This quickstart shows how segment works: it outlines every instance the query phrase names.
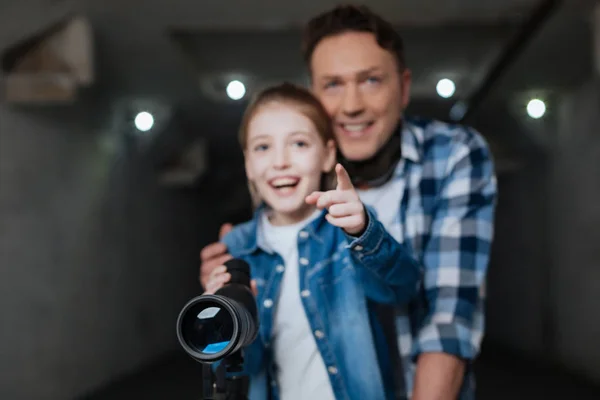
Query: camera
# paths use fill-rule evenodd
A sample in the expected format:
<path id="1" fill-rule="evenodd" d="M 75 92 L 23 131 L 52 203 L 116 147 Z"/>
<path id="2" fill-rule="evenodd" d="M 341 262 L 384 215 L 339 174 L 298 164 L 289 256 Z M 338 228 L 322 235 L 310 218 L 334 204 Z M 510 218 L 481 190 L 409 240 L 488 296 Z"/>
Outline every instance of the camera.
<path id="1" fill-rule="evenodd" d="M 187 353 L 197 361 L 207 364 L 219 361 L 236 354 L 254 341 L 258 333 L 259 322 L 256 302 L 250 286 L 250 268 L 247 262 L 240 259 L 231 259 L 224 264 L 231 275 L 230 281 L 213 295 L 208 294 L 195 297 L 184 306 L 177 319 L 177 336 L 180 344 Z"/>

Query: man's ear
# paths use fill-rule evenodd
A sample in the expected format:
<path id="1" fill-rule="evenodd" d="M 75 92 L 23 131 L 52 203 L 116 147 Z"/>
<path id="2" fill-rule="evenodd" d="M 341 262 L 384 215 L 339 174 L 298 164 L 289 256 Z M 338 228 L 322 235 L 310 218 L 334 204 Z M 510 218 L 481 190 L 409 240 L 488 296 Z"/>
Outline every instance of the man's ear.
<path id="1" fill-rule="evenodd" d="M 330 140 L 326 143 L 325 150 L 326 154 L 322 170 L 326 173 L 332 171 L 336 163 L 336 150 L 337 152 L 336 146 L 334 140 Z"/>
<path id="2" fill-rule="evenodd" d="M 410 101 L 411 89 L 412 77 L 412 73 L 410 69 L 406 68 L 402 72 L 400 76 L 401 82 L 401 96 L 402 96 L 401 100 L 402 110 L 406 109 Z"/>

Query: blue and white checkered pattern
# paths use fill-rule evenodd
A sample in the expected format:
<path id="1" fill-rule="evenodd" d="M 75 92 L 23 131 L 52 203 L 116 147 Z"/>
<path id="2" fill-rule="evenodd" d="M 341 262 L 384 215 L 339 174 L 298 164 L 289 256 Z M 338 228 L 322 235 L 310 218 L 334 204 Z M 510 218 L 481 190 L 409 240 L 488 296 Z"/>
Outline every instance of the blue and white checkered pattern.
<path id="1" fill-rule="evenodd" d="M 396 325 L 401 356 L 403 363 L 408 396 L 412 393 L 418 354 L 426 352 L 445 352 L 472 362 L 479 351 L 484 329 L 485 282 L 493 234 L 493 226 L 497 189 L 493 160 L 487 144 L 480 134 L 470 128 L 428 120 L 404 120 L 402 136 L 402 158 L 391 181 L 381 187 L 361 191 L 362 202 L 373 207 L 386 228 L 422 266 L 423 279 L 423 294 L 419 301 L 398 310 Z M 459 399 L 474 398 L 474 380 L 469 367 L 468 372 Z"/>

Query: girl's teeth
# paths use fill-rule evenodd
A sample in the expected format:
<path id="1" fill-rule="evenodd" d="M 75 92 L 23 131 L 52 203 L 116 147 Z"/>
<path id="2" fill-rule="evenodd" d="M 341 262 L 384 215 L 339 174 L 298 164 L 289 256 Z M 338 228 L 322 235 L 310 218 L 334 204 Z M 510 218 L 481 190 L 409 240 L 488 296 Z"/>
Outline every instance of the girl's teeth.
<path id="1" fill-rule="evenodd" d="M 344 128 L 349 131 L 355 132 L 364 130 L 367 126 L 367 124 L 355 124 L 349 125 L 351 124 L 347 124 L 343 126 L 345 127 Z"/>

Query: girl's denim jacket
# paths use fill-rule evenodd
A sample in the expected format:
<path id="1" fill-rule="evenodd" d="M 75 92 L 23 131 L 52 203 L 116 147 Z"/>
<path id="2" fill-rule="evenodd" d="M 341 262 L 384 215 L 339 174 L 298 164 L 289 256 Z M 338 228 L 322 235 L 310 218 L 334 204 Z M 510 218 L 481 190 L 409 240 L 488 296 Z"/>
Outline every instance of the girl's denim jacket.
<path id="1" fill-rule="evenodd" d="M 388 347 L 375 311 L 375 304 L 389 304 L 408 303 L 416 296 L 421 280 L 420 267 L 406 251 L 383 227 L 370 208 L 366 206 L 368 222 L 365 231 L 358 237 L 348 235 L 341 229 L 330 224 L 325 218 L 326 210 L 300 230 L 297 237 L 300 295 L 319 350 L 325 363 L 336 399 L 377 400 L 394 399 L 394 387 Z M 244 368 L 250 379 L 249 400 L 279 399 L 271 348 L 272 340 L 273 319 L 284 269 L 282 257 L 271 250 L 260 234 L 260 216 L 265 207 L 259 207 L 250 221 L 237 226 L 222 240 L 233 257 L 242 259 L 250 264 L 252 278 L 256 281 L 258 290 L 257 301 L 260 325 L 257 339 L 244 349 Z"/>

